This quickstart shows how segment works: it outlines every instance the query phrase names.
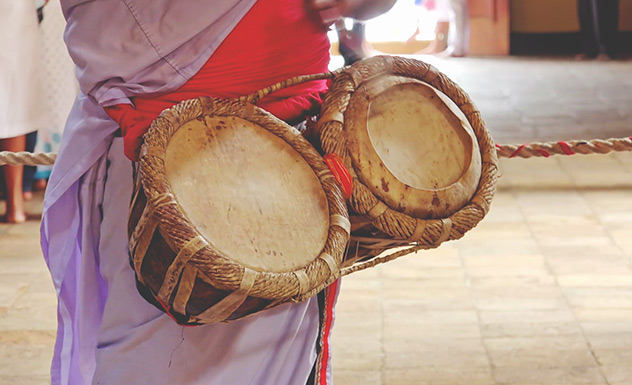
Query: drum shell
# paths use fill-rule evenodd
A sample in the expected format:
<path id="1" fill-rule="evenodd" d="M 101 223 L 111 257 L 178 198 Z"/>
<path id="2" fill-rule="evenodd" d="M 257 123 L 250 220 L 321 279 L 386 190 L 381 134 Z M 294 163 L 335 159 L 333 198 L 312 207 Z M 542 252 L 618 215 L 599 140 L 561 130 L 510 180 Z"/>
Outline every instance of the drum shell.
<path id="1" fill-rule="evenodd" d="M 480 177 L 481 169 L 480 153 L 474 134 L 465 117 L 452 101 L 436 89 L 416 79 L 386 74 L 369 79 L 354 91 L 345 112 L 345 140 L 352 166 L 358 180 L 389 207 L 412 217 L 426 219 L 447 217 L 468 203 L 474 193 Z M 375 120 L 385 121 L 381 129 L 372 126 L 380 126 L 371 122 Z M 389 111 L 405 103 L 409 104 L 399 111 Z M 378 106 L 380 100 L 387 100 L 387 106 Z M 415 111 L 416 104 L 423 105 L 421 111 Z M 423 111 L 432 116 L 419 116 Z M 397 117 L 394 113 L 410 116 Z M 382 113 L 376 113 L 381 107 Z"/>
<path id="2" fill-rule="evenodd" d="M 378 56 L 358 62 L 337 74 L 325 98 L 321 112 L 314 129 L 314 135 L 323 154 L 333 153 L 342 157 L 353 178 L 353 192 L 348 200 L 352 229 L 349 252 L 345 260 L 346 267 L 360 260 L 372 258 L 387 250 L 409 246 L 420 248 L 433 248 L 448 240 L 458 239 L 477 224 L 488 212 L 498 176 L 495 146 L 478 111 L 466 93 L 446 76 L 428 64 L 414 59 L 386 56 Z M 467 135 L 472 139 L 472 157 L 469 165 L 473 172 L 465 178 L 468 191 L 459 197 L 457 205 L 453 205 L 447 210 L 437 210 L 429 206 L 400 205 L 397 198 L 389 200 L 380 195 L 380 182 L 368 181 L 357 157 L 358 139 L 349 132 L 360 129 L 366 130 L 367 123 L 350 122 L 350 115 L 365 100 L 367 105 L 358 108 L 366 111 L 376 93 L 364 91 L 365 85 L 373 82 L 381 76 L 396 79 L 393 84 L 413 84 L 421 82 L 435 90 L 440 99 L 448 99 L 453 105 L 447 108 L 457 119 L 465 121 L 471 128 Z M 438 192 L 428 189 L 430 199 L 424 200 L 431 204 Z"/>
<path id="3" fill-rule="evenodd" d="M 342 193 L 321 157 L 311 145 L 289 126 L 262 110 L 237 100 L 198 98 L 181 104 L 164 112 L 154 123 L 146 136 L 136 177 L 136 189 L 129 216 L 130 258 L 135 271 L 140 292 L 149 302 L 166 311 L 180 324 L 201 324 L 234 320 L 286 302 L 299 302 L 314 295 L 337 279 L 349 233 L 348 216 Z M 287 271 L 268 271 L 243 265 L 215 247 L 195 225 L 182 208 L 166 175 L 167 148 L 175 133 L 188 123 L 200 124 L 208 117 L 222 117 L 242 119 L 272 133 L 294 149 L 312 169 L 325 194 L 329 219 L 326 242 L 317 258 L 302 267 L 293 268 Z"/>
<path id="4" fill-rule="evenodd" d="M 143 298 L 161 310 L 165 311 L 166 304 L 161 304 L 156 297 L 169 268 L 175 259 L 177 254 L 160 230 L 158 226 L 151 237 L 151 247 L 147 248 L 147 253 L 140 268 L 139 276 L 143 276 L 144 284 L 137 280 L 137 287 Z M 190 298 L 186 305 L 186 315 L 169 310 L 170 315 L 179 323 L 185 324 L 190 323 L 188 319 L 190 315 L 198 315 L 207 309 L 210 303 L 216 303 L 231 293 L 231 291 L 218 289 L 206 280 L 196 277 Z M 139 225 L 139 221 L 147 204 L 147 199 L 140 183 L 136 183 L 137 187 L 132 204 L 128 224 L 128 234 L 131 238 L 134 231 Z M 231 321 L 260 311 L 273 304 L 272 300 L 249 296 L 225 321 Z M 176 292 L 175 290 L 169 300 L 172 304 L 175 299 Z M 133 258 L 130 262 L 134 269 Z M 160 219 L 151 218 L 156 221 Z"/>

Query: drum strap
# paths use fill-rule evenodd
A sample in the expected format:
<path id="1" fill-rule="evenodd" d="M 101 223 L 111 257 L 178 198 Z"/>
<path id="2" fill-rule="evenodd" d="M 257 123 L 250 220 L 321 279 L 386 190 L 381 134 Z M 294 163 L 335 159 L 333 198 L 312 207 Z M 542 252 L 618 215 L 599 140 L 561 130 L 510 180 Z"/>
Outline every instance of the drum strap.
<path id="1" fill-rule="evenodd" d="M 134 265 L 134 269 L 136 272 L 137 278 L 141 284 L 145 285 L 143 277 L 140 271 L 146 253 L 151 242 L 152 236 L 159 222 L 154 218 L 148 215 L 147 218 L 143 218 L 146 212 L 151 211 L 146 209 L 143 213 L 141 219 L 138 223 L 143 225 L 137 227 L 130 241 L 130 248 L 132 252 Z"/>
<path id="2" fill-rule="evenodd" d="M 348 68 L 345 72 L 349 75 L 353 83 L 354 87 L 354 89 L 356 89 L 363 83 L 364 77 L 360 71 L 359 71 L 355 68 Z"/>
<path id="3" fill-rule="evenodd" d="M 348 234 L 350 234 L 351 224 L 348 218 L 339 214 L 335 214 L 330 216 L 330 226 L 337 226 L 341 228 Z"/>
<path id="4" fill-rule="evenodd" d="M 319 124 L 321 125 L 327 122 L 338 122 L 341 124 L 345 123 L 344 122 L 344 115 L 339 111 L 336 110 L 326 111 L 326 115 L 321 115 L 321 117 L 319 120 Z"/>
<path id="5" fill-rule="evenodd" d="M 335 178 L 332 172 L 328 169 L 323 169 L 317 173 L 317 176 L 321 182 L 329 178 L 331 178 L 335 179 Z"/>
<path id="6" fill-rule="evenodd" d="M 155 147 L 151 146 L 142 146 L 140 156 L 143 157 L 148 156 L 152 156 L 164 160 L 164 155 L 165 151 L 163 149 L 159 149 Z"/>
<path id="7" fill-rule="evenodd" d="M 198 235 L 185 244 L 180 250 L 174 260 L 169 267 L 165 275 L 164 279 L 157 296 L 161 300 L 166 303 L 168 303 L 170 298 L 184 268 L 194 254 L 195 255 L 198 251 L 210 245 L 208 243 L 202 236 Z"/>
<path id="8" fill-rule="evenodd" d="M 331 274 L 336 277 L 338 276 L 339 272 L 338 264 L 335 263 L 334 257 L 330 254 L 324 252 L 319 255 L 319 259 L 323 260 L 327 265 L 329 269 Z"/>
<path id="9" fill-rule="evenodd" d="M 407 241 L 412 242 L 420 240 L 425 230 L 427 225 L 427 221 L 423 219 L 416 219 L 416 225 L 414 230 L 412 234 L 407 240 Z"/>
<path id="10" fill-rule="evenodd" d="M 476 195 L 471 199 L 470 204 L 474 204 L 478 206 L 482 209 L 485 214 L 489 211 L 489 203 L 481 196 L 480 195 Z"/>
<path id="11" fill-rule="evenodd" d="M 142 214 L 130 239 L 130 249 L 132 253 L 134 262 L 134 268 L 137 274 L 139 280 L 143 285 L 144 283 L 140 270 L 145 255 L 148 249 L 155 230 L 158 224 L 158 219 L 154 216 L 154 212 L 161 207 L 170 204 L 176 204 L 175 197 L 171 194 L 161 194 L 147 202 Z"/>
<path id="12" fill-rule="evenodd" d="M 299 284 L 299 289 L 298 296 L 307 292 L 309 287 L 309 278 L 305 272 L 304 270 L 297 270 L 293 272 L 293 273 L 297 279 Z"/>
<path id="13" fill-rule="evenodd" d="M 175 297 L 173 303 L 173 307 L 174 311 L 180 314 L 186 314 L 186 305 L 188 302 L 194 287 L 196 276 L 197 278 L 197 269 L 190 265 L 185 265 Z"/>
<path id="14" fill-rule="evenodd" d="M 376 218 L 383 214 L 388 208 L 385 204 L 379 201 L 378 202 L 367 214 L 373 218 Z"/>
<path id="15" fill-rule="evenodd" d="M 235 291 L 229 294 L 223 299 L 205 311 L 193 318 L 201 320 L 205 323 L 221 322 L 231 315 L 244 302 L 253 286 L 257 275 L 256 271 L 246 268 L 244 268 L 243 276 L 239 288 Z"/>
<path id="16" fill-rule="evenodd" d="M 452 222 L 450 218 L 443 218 L 442 220 L 441 218 L 442 228 L 442 232 L 439 237 L 435 243 L 436 246 L 438 246 L 449 238 L 452 227 Z"/>

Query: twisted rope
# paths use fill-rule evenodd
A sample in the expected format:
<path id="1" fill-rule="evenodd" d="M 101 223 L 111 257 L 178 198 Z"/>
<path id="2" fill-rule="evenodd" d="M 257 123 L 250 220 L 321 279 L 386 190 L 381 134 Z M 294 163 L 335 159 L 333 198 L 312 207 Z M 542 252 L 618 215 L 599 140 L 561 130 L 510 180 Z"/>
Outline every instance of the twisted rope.
<path id="1" fill-rule="evenodd" d="M 57 153 L 48 153 L 12 152 L 6 151 L 2 151 L 0 154 L 0 165 L 26 165 L 30 166 L 41 165 L 52 165 L 56 158 Z"/>
<path id="2" fill-rule="evenodd" d="M 611 138 L 606 140 L 596 139 L 588 141 L 583 140 L 550 142 L 544 143 L 536 143 L 517 145 L 496 145 L 497 153 L 499 157 L 513 158 L 518 157 L 524 158 L 537 157 L 543 157 L 547 158 L 552 155 L 599 154 L 604 154 L 616 151 L 632 151 L 632 136 L 628 138 Z"/>
<path id="3" fill-rule="evenodd" d="M 297 76 L 274 84 L 259 90 L 249 95 L 239 98 L 240 101 L 256 104 L 261 99 L 270 94 L 283 89 L 293 86 L 316 80 L 333 79 L 336 75 L 342 71 L 342 68 L 334 71 L 316 74 Z"/>
<path id="4" fill-rule="evenodd" d="M 553 155 L 600 154 L 606 154 L 612 152 L 617 152 L 632 151 L 632 137 L 627 138 L 619 138 L 584 140 L 549 142 L 542 143 L 536 142 L 528 144 L 496 144 L 496 148 L 498 157 L 513 158 L 549 157 Z M 0 166 L 5 165 L 26 165 L 30 166 L 43 165 L 53 165 L 57 155 L 56 153 L 39 153 L 2 151 L 0 154 Z"/>
<path id="5" fill-rule="evenodd" d="M 361 263 L 358 263 L 348 267 L 344 267 L 341 271 L 340 276 L 345 276 L 355 272 L 363 270 L 401 257 L 421 250 L 428 250 L 434 248 L 434 246 L 423 244 L 417 244 L 417 245 L 409 247 L 387 255 L 378 257 Z"/>

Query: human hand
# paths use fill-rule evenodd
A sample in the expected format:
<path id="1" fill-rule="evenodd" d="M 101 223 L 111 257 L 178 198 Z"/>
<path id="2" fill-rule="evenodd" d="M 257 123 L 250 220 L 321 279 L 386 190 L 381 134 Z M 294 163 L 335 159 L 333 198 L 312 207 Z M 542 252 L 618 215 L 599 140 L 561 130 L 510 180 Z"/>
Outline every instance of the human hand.
<path id="1" fill-rule="evenodd" d="M 396 0 L 306 0 L 306 6 L 321 22 L 323 26 L 327 27 L 344 17 L 348 17 L 363 20 L 367 20 L 377 16 L 389 10 L 394 4 Z"/>
<path id="2" fill-rule="evenodd" d="M 343 18 L 344 10 L 344 1 L 336 0 L 306 0 L 306 6 L 309 12 L 313 14 L 320 23 L 326 28 L 327 28 L 339 20 Z"/>
<path id="3" fill-rule="evenodd" d="M 105 112 L 116 122 L 118 123 L 124 138 L 124 153 L 131 161 L 139 161 L 140 149 L 143 142 L 142 137 L 148 130 L 152 122 L 156 117 L 155 114 L 145 112 L 136 110 L 131 104 L 120 104 L 105 108 Z"/>

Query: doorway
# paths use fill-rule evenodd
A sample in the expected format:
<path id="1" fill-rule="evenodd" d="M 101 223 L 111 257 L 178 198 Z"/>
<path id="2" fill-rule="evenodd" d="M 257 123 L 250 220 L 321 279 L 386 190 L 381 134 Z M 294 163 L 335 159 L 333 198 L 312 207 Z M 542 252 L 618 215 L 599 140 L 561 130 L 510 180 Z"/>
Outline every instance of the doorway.
<path id="1" fill-rule="evenodd" d="M 416 5 L 420 1 L 412 0 L 398 0 L 390 11 L 366 23 L 366 39 L 376 51 L 391 54 L 414 54 L 428 46 L 435 36 L 434 32 L 437 19 L 437 12 L 431 11 L 422 5 Z M 469 55 L 508 55 L 510 37 L 509 0 L 469 0 L 470 28 L 470 46 Z M 329 32 L 329 36 L 332 43 L 332 52 L 337 53 L 338 34 L 334 30 Z M 347 29 L 351 28 L 352 21 L 347 19 Z"/>

